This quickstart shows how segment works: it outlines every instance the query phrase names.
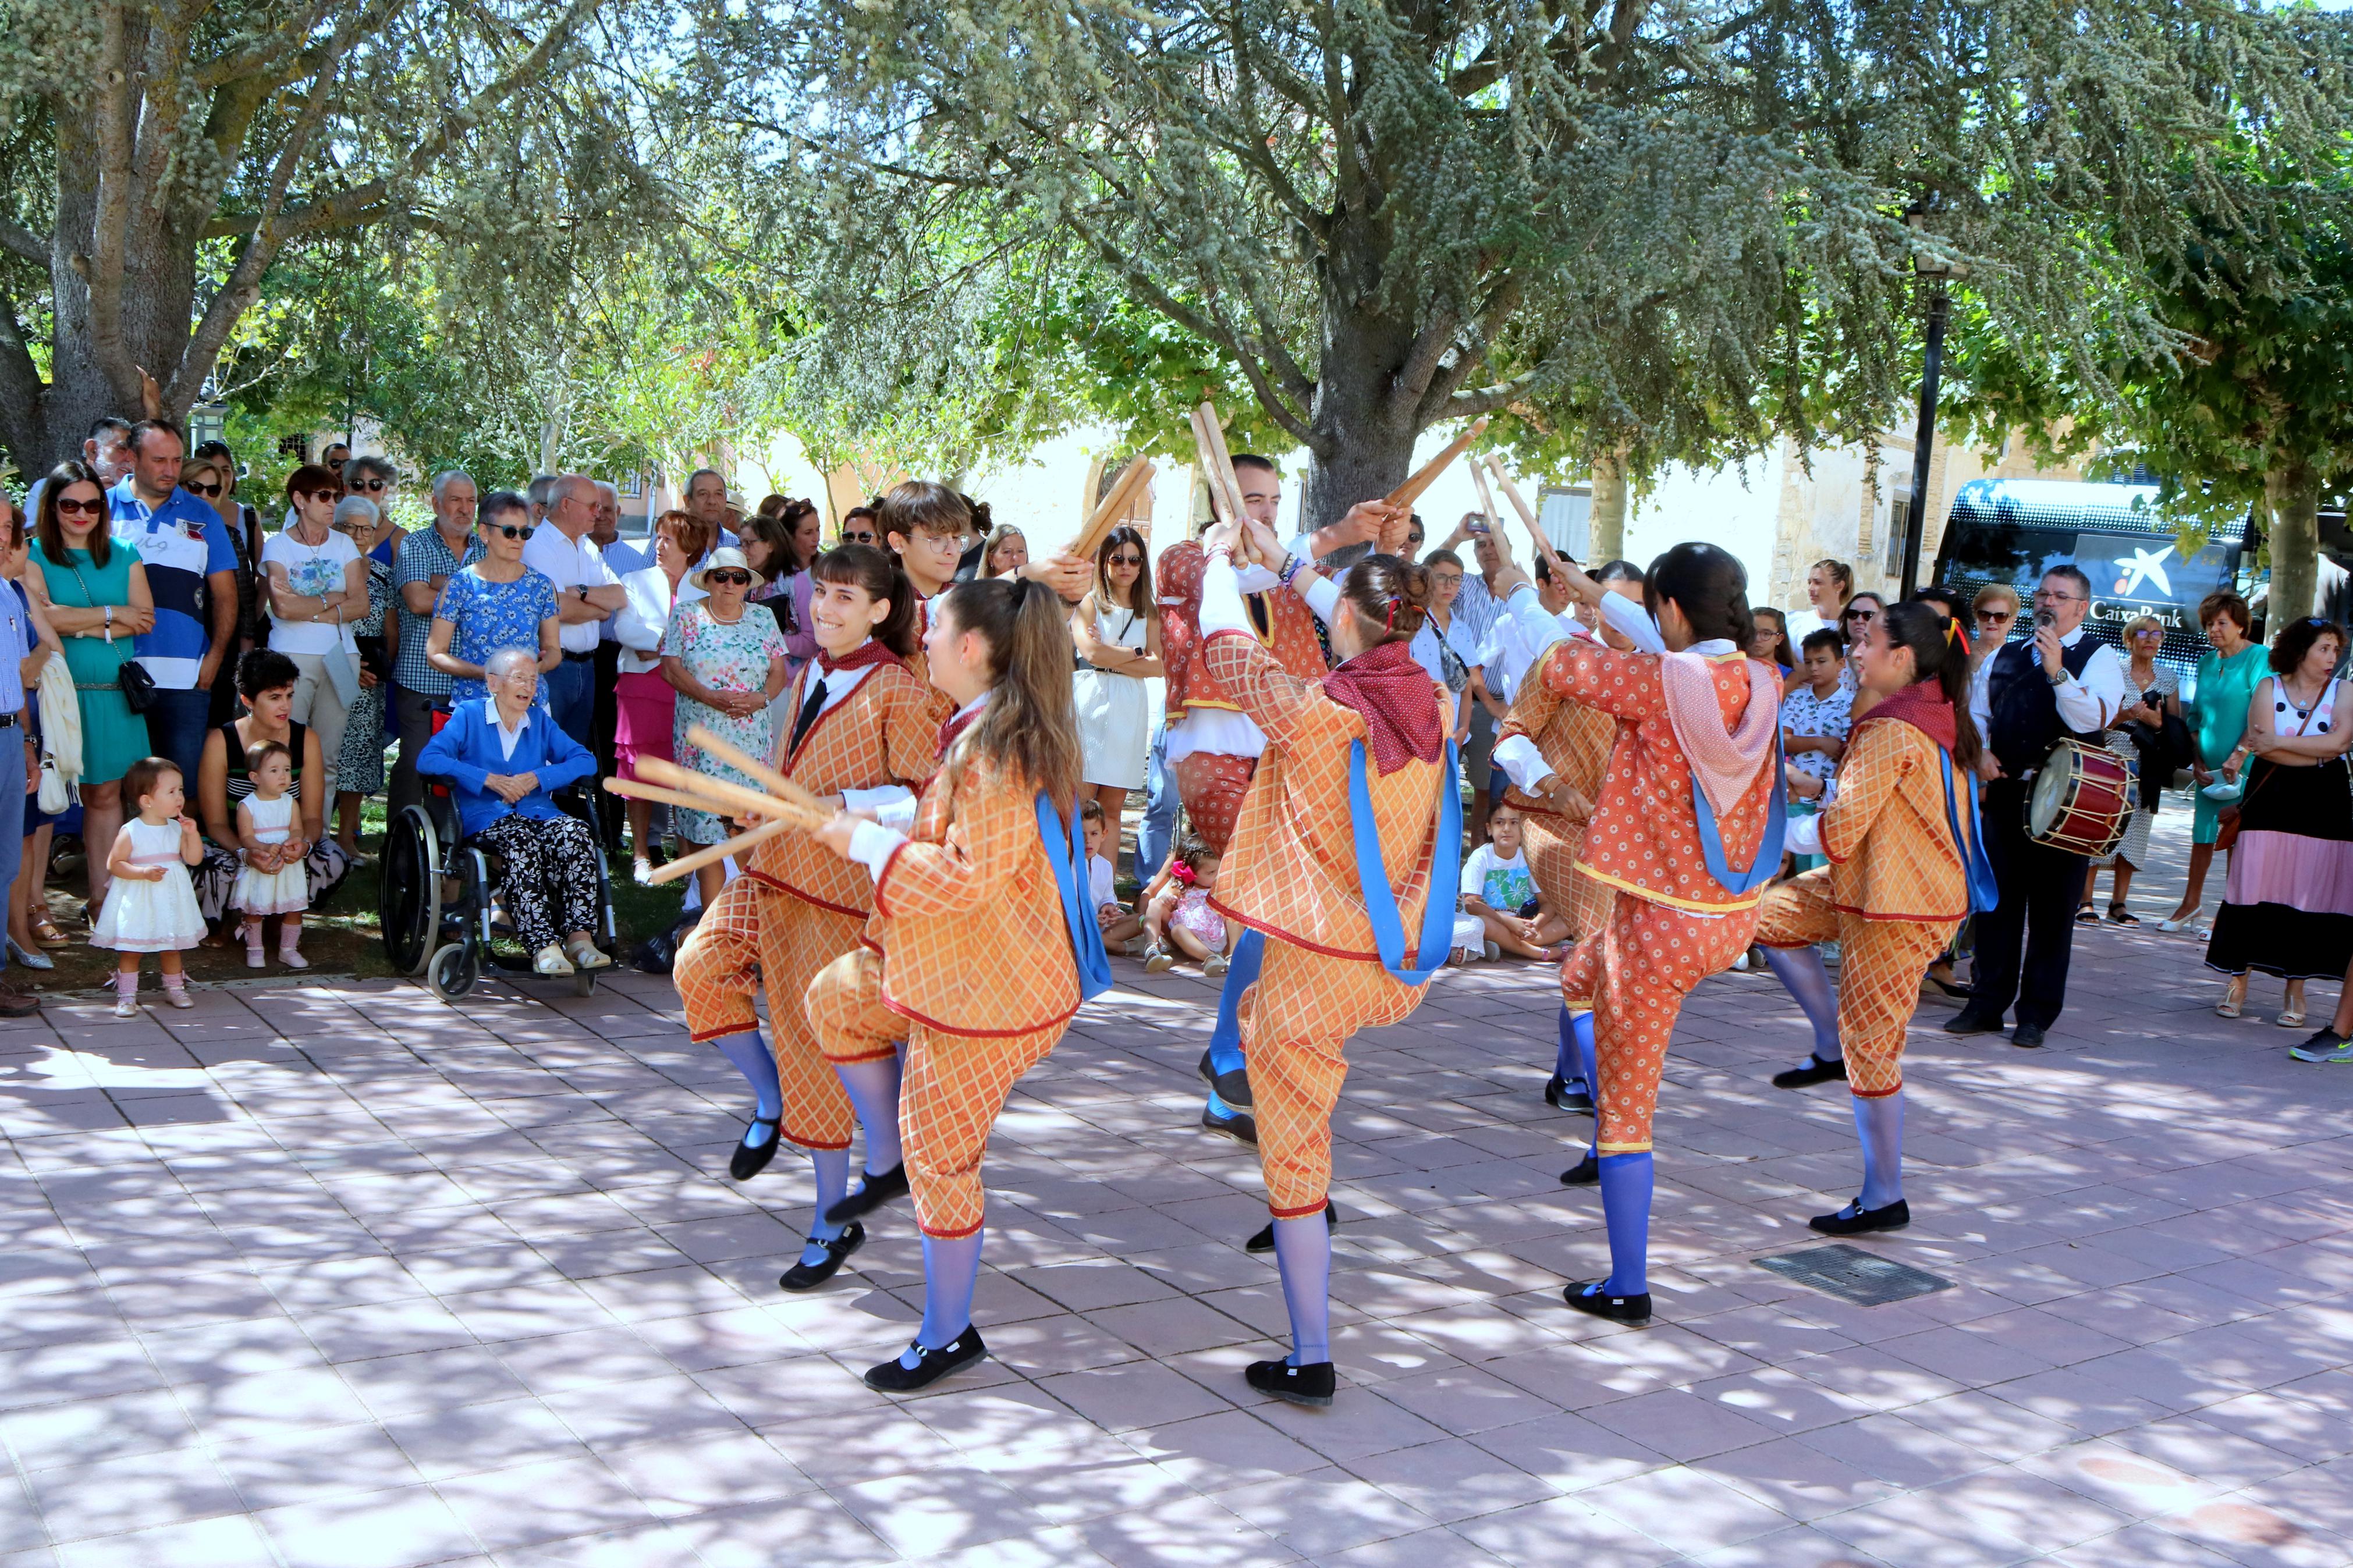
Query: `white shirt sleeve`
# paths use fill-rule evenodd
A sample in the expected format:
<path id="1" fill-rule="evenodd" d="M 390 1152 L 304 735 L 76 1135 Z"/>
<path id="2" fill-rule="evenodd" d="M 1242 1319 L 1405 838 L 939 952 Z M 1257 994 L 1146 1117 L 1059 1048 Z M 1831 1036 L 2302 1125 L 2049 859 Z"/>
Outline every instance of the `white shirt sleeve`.
<path id="1" fill-rule="evenodd" d="M 1656 623 L 1641 605 L 1622 595 L 1605 590 L 1600 601 L 1599 613 L 1602 620 L 1630 638 L 1638 651 L 1652 654 L 1662 654 L 1667 651 Z"/>
<path id="2" fill-rule="evenodd" d="M 1485 874 L 1497 863 L 1491 846 L 1482 845 L 1473 850 L 1466 859 L 1461 868 L 1459 880 L 1458 908 L 1471 898 L 1483 898 Z"/>
<path id="3" fill-rule="evenodd" d="M 1534 739 L 1528 736 L 1516 734 L 1498 740 L 1493 753 L 1495 764 L 1503 769 L 1514 787 L 1528 795 L 1542 794 L 1535 786 L 1553 773 Z"/>
<path id="4" fill-rule="evenodd" d="M 1212 554 L 1206 561 L 1201 584 L 1200 628 L 1204 637 L 1228 631 L 1256 635 L 1242 600 L 1235 566 L 1223 555 Z"/>
<path id="5" fill-rule="evenodd" d="M 868 789 L 846 789 L 842 792 L 846 808 L 870 812 L 884 826 L 902 830 L 912 826 L 914 795 L 904 786 L 892 784 Z M 901 807 L 906 808 L 904 821 L 897 820 Z"/>
<path id="6" fill-rule="evenodd" d="M 860 821 L 854 829 L 850 844 L 851 856 L 868 868 L 872 879 L 879 885 L 892 856 L 906 839 L 905 835 L 874 823 Z"/>
<path id="7" fill-rule="evenodd" d="M 1336 584 L 1331 578 L 1320 574 L 1302 596 L 1319 620 L 1328 626 L 1339 605 L 1341 595 Z"/>
<path id="8" fill-rule="evenodd" d="M 2072 678 L 2053 689 L 2060 718 L 2072 729 L 2082 732 L 2106 729 L 2123 707 L 2125 696 L 2124 669 L 2115 648 L 2104 646 L 2094 650 L 2080 678 Z"/>
<path id="9" fill-rule="evenodd" d="M 1994 660 L 2001 655 L 2000 647 L 1980 661 L 1973 676 L 1968 704 L 1968 710 L 1981 740 L 1989 745 L 1990 699 L 1989 694 L 1990 675 Z"/>
<path id="10" fill-rule="evenodd" d="M 1787 818 L 1784 841 L 1782 847 L 1784 853 L 1810 856 L 1823 855 L 1820 841 L 1821 812 L 1800 816 L 1791 816 Z"/>

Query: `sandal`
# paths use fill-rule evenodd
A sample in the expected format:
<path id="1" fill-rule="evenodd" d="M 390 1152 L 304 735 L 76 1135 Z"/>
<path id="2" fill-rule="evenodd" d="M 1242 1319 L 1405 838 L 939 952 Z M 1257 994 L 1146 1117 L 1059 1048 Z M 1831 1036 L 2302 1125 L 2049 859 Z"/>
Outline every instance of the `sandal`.
<path id="1" fill-rule="evenodd" d="M 2235 993 L 2227 991 L 2225 997 L 2216 1005 L 2215 1010 L 2218 1016 L 2227 1019 L 2235 1019 L 2241 1016 L 2244 994 L 2243 989 L 2236 989 Z"/>
<path id="2" fill-rule="evenodd" d="M 2142 922 L 2120 903 L 2112 903 L 2108 908 L 2106 919 L 2109 923 L 2119 926 L 2139 926 Z"/>
<path id="3" fill-rule="evenodd" d="M 2079 905 L 2073 918 L 2077 923 L 2098 923 L 2099 917 L 2094 904 L 2088 901 Z"/>
<path id="4" fill-rule="evenodd" d="M 60 931 L 47 915 L 44 914 L 29 921 L 29 930 L 36 942 L 41 946 L 53 948 L 71 945 L 72 940 Z"/>
<path id="5" fill-rule="evenodd" d="M 2306 1022 L 2306 1009 L 2301 1005 L 2289 1009 L 2284 1009 L 2274 1021 L 2277 1026 L 2291 1028 L 2302 1027 Z"/>

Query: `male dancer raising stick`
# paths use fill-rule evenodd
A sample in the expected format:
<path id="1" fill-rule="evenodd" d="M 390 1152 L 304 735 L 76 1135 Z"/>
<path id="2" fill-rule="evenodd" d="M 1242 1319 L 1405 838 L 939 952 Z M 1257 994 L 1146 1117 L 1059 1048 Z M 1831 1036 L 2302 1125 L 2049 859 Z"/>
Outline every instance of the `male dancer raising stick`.
<path id="1" fill-rule="evenodd" d="M 1870 626 L 1858 652 L 1860 684 L 1880 700 L 1855 724 L 1827 808 L 1789 824 L 1787 847 L 1799 854 L 1827 854 L 1829 864 L 1769 890 L 1763 900 L 1756 940 L 1834 1055 L 1825 1060 L 1819 1044 L 1805 1064 L 1774 1079 L 1785 1088 L 1844 1077 L 1849 1085 L 1864 1161 L 1862 1194 L 1841 1210 L 1810 1219 L 1813 1229 L 1836 1236 L 1903 1228 L 1910 1220 L 1900 1181 L 1903 1109 L 1901 1058 L 1923 974 L 1971 909 L 1973 882 L 1983 904 L 1995 891 L 1978 829 L 1974 785 L 1979 742 L 1968 709 L 1971 674 L 1968 646 L 1958 626 L 1926 602 L 1893 604 Z M 1841 941 L 1843 959 L 1833 1018 L 1831 985 L 1815 942 Z"/>
<path id="2" fill-rule="evenodd" d="M 679 950 L 673 972 L 692 1039 L 713 1042 L 725 1054 L 750 1049 L 776 1079 L 781 1107 L 764 1142 L 744 1142 L 734 1152 L 730 1173 L 743 1181 L 764 1169 L 782 1140 L 809 1150 L 816 1170 L 816 1215 L 802 1257 L 779 1282 L 791 1291 L 823 1284 L 864 1241 L 863 1226 L 832 1222 L 826 1212 L 847 1194 L 853 1106 L 807 1021 L 803 1002 L 811 981 L 825 965 L 856 947 L 873 906 L 871 879 L 797 831 L 759 845 Z M 848 545 L 821 555 L 811 567 L 810 617 L 820 651 L 788 689 L 791 729 L 780 738 L 775 769 L 835 805 L 878 811 L 911 796 L 936 768 L 939 718 L 932 692 L 905 662 L 916 651 L 914 592 L 892 556 L 871 546 Z M 894 1105 L 866 1123 L 870 1181 L 903 1184 Z M 761 1038 L 753 1000 L 764 979 L 769 994 L 774 1046 Z"/>
<path id="3" fill-rule="evenodd" d="M 982 1247 L 984 1197 L 980 1170 L 989 1133 L 1015 1082 L 1057 1043 L 1085 994 L 1109 982 L 1074 825 L 1081 758 L 1072 707 L 1071 655 L 1065 607 L 1050 587 L 1023 579 L 958 583 L 936 606 L 926 640 L 930 680 L 957 704 L 941 736 L 941 766 L 923 792 L 909 834 L 845 812 L 817 832 L 818 841 L 871 874 L 874 910 L 867 942 L 830 963 L 811 984 L 805 1002 L 810 1025 L 860 1108 L 895 1098 L 907 1178 L 923 1237 L 926 1296 L 921 1330 L 902 1355 L 868 1370 L 866 1383 L 887 1393 L 919 1390 L 987 1355 L 970 1315 Z M 895 1053 L 907 1037 L 903 1085 Z"/>
<path id="4" fill-rule="evenodd" d="M 1211 903 L 1266 940 L 1258 979 L 1240 1000 L 1240 1036 L 1255 1081 L 1260 1153 L 1293 1342 L 1288 1358 L 1252 1363 L 1246 1374 L 1251 1387 L 1297 1404 L 1329 1405 L 1335 1386 L 1328 1331 L 1330 1121 L 1345 1075 L 1345 1043 L 1361 1028 L 1396 1024 L 1412 1012 L 1450 947 L 1461 839 L 1461 805 L 1437 689 L 1409 651 L 1432 593 L 1428 570 L 1380 554 L 1352 565 L 1336 586 L 1283 551 L 1269 528 L 1250 522 L 1248 552 L 1324 615 L 1339 666 L 1321 680 L 1292 675 L 1265 647 L 1243 601 L 1235 559 L 1244 531 L 1231 521 L 1210 532 L 1199 605 L 1208 670 L 1265 737 Z"/>
<path id="5" fill-rule="evenodd" d="M 1265 740 L 1258 728 L 1206 667 L 1200 612 L 1205 554 L 1200 542 L 1184 540 L 1164 552 L 1155 564 L 1166 672 L 1166 753 L 1192 832 L 1215 853 L 1224 854 Z M 1264 939 L 1246 931 L 1229 958 L 1211 1039 L 1198 1068 L 1209 1089 L 1202 1127 L 1250 1144 L 1257 1141 L 1250 1089 L 1239 1044 L 1235 1013 L 1240 997 L 1257 976 Z M 1298 595 L 1262 569 L 1245 564 L 1239 584 L 1249 610 L 1249 629 L 1284 672 L 1302 679 L 1318 679 L 1327 668 L 1313 616 Z M 1362 504 L 1307 542 L 1314 557 L 1382 536 L 1384 528 L 1402 538 L 1410 510 L 1373 502 Z M 1271 531 L 1280 509 L 1281 481 L 1271 461 L 1245 453 L 1231 459 L 1244 510 L 1250 521 Z"/>
<path id="6" fill-rule="evenodd" d="M 1651 1124 L 1666 1051 L 1683 1000 L 1704 977 L 1728 967 L 1750 942 L 1762 886 L 1778 868 L 1782 826 L 1778 710 L 1779 673 L 1744 656 L 1752 628 L 1739 561 L 1715 545 L 1687 542 L 1656 559 L 1646 578 L 1644 617 L 1574 566 L 1559 563 L 1580 597 L 1657 651 L 1623 652 L 1566 640 L 1546 658 L 1539 678 L 1560 696 L 1612 714 L 1620 722 L 1585 840 L 1580 868 L 1616 894 L 1604 930 L 1580 942 L 1563 968 L 1564 997 L 1592 1002 L 1597 1043 L 1598 1167 L 1613 1267 L 1606 1279 L 1570 1284 L 1564 1294 L 1571 1308 L 1618 1321 L 1646 1322 L 1652 1315 L 1645 1268 L 1652 1184 Z"/>

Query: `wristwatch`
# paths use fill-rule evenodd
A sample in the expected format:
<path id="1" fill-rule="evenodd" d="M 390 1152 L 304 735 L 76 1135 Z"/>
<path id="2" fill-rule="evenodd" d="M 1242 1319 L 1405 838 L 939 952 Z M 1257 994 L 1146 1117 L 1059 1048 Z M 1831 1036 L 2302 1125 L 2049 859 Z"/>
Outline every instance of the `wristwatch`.
<path id="1" fill-rule="evenodd" d="M 2058 671 L 2046 671 L 2047 678 L 2053 688 L 2064 686 L 2072 679 L 2063 666 Z"/>

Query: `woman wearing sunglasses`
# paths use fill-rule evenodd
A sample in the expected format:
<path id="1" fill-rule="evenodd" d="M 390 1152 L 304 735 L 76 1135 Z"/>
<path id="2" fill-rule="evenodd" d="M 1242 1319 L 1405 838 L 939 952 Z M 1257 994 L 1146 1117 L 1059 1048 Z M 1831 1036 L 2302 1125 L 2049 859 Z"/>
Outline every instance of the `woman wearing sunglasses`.
<path id="1" fill-rule="evenodd" d="M 121 825 L 119 782 L 130 766 L 150 753 L 151 742 L 144 718 L 132 710 L 120 687 L 121 668 L 132 658 L 132 636 L 153 628 L 153 599 L 135 549 L 111 541 L 109 504 L 93 470 L 79 461 L 68 461 L 52 469 L 41 489 L 38 517 L 25 581 L 35 605 L 63 640 L 80 720 L 85 843 L 110 844 Z M 102 904 L 110 878 L 103 854 L 88 856 L 90 919 Z"/>
<path id="2" fill-rule="evenodd" d="M 1113 531 L 1097 552 L 1095 584 L 1070 615 L 1071 630 L 1082 663 L 1074 677 L 1074 702 L 1082 753 L 1081 799 L 1095 798 L 1103 813 L 1111 858 L 1116 862 L 1125 794 L 1143 785 L 1150 728 L 1145 680 L 1162 674 L 1159 623 L 1145 539 L 1135 528 L 1123 525 Z"/>
<path id="3" fill-rule="evenodd" d="M 451 678 L 450 706 L 484 700 L 488 693 L 482 667 L 489 657 L 505 647 L 537 647 L 543 675 L 561 662 L 557 601 L 553 582 L 522 565 L 522 548 L 533 532 L 528 502 L 518 491 L 494 490 L 481 504 L 476 531 L 482 548 L 481 557 L 450 575 L 437 604 L 427 646 L 427 662 Z"/>
<path id="4" fill-rule="evenodd" d="M 775 739 L 768 706 L 788 680 L 786 646 L 775 616 L 746 603 L 751 589 L 762 580 L 736 547 L 714 549 L 685 582 L 708 596 L 675 606 L 660 647 L 663 675 L 679 694 L 673 722 L 672 748 L 678 766 L 754 789 L 758 782 L 708 754 L 687 739 L 691 730 L 699 725 L 753 756 L 773 757 Z M 713 846 L 733 835 L 728 826 L 712 814 L 681 808 L 673 813 L 679 836 L 691 847 Z M 723 865 L 710 865 L 697 872 L 705 908 L 716 902 L 726 877 Z"/>
<path id="5" fill-rule="evenodd" d="M 265 542 L 260 561 L 267 578 L 272 624 L 269 647 L 291 658 L 299 673 L 291 717 L 318 735 L 332 786 L 350 710 L 343 682 L 352 680 L 356 697 L 357 648 L 351 626 L 367 613 L 366 564 L 351 537 L 334 526 L 336 512 L 343 492 L 341 482 L 323 466 L 304 465 L 288 479 L 287 492 L 295 508 L 294 522 Z"/>

